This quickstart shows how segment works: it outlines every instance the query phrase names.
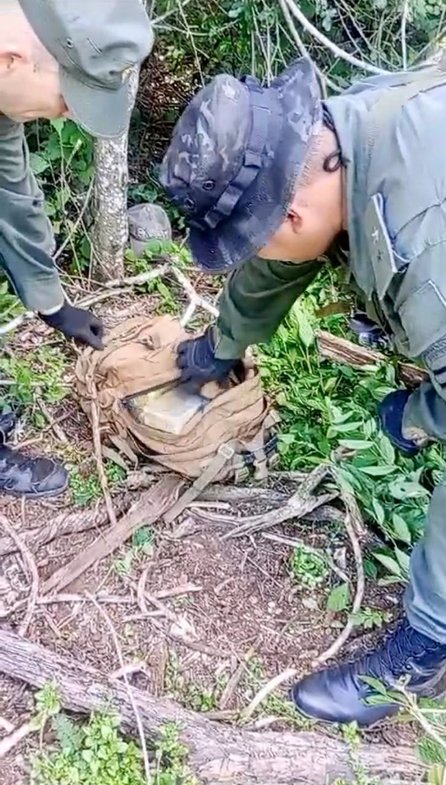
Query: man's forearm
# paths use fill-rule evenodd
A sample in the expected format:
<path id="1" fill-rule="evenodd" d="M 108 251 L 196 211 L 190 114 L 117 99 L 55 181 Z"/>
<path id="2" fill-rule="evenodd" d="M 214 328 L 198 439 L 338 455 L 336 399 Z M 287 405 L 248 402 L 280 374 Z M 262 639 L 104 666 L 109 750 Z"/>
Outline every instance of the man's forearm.
<path id="1" fill-rule="evenodd" d="M 255 258 L 247 262 L 230 276 L 220 299 L 220 315 L 217 321 L 216 357 L 220 359 L 230 359 L 242 357 L 246 349 L 250 345 L 261 343 L 269 340 L 296 300 L 313 280 L 320 268 L 320 262 L 314 261 L 298 264 L 262 260 Z"/>

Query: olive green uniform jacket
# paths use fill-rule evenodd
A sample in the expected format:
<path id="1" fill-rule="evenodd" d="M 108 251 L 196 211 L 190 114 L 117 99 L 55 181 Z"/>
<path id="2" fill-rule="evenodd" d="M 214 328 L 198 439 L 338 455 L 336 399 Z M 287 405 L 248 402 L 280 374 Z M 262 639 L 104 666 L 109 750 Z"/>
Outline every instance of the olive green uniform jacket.
<path id="1" fill-rule="evenodd" d="M 50 224 L 44 210 L 44 197 L 37 184 L 29 164 L 29 154 L 24 135 L 23 125 L 0 115 L 0 262 L 17 294 L 27 308 L 34 311 L 48 312 L 57 310 L 64 302 L 63 292 L 51 254 L 54 248 L 54 240 Z"/>
<path id="2" fill-rule="evenodd" d="M 406 435 L 410 436 L 413 427 L 436 439 L 446 439 L 446 71 L 438 67 L 407 74 L 401 73 L 370 78 L 327 102 L 339 139 L 345 164 L 345 190 L 349 246 L 348 267 L 352 282 L 378 318 L 393 336 L 398 350 L 409 357 L 423 359 L 430 373 L 431 381 L 413 396 L 405 414 Z M 268 340 L 297 298 L 320 270 L 321 260 L 298 264 L 252 259 L 231 274 L 221 299 L 218 326 L 217 356 L 223 358 L 241 357 L 248 345 Z"/>

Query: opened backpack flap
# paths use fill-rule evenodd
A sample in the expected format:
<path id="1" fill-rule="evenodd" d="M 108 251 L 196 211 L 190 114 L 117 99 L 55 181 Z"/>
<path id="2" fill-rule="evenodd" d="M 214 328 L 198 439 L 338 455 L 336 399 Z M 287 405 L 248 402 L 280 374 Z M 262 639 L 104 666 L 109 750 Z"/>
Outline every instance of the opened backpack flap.
<path id="1" fill-rule="evenodd" d="M 277 438 L 274 431 L 279 418 L 269 408 L 262 389 L 258 371 L 248 363 L 244 364 L 244 379 L 231 378 L 225 388 L 213 382 L 208 384 L 197 394 L 189 393 L 180 382 L 176 359 L 178 344 L 190 336 L 172 316 L 138 317 L 125 321 L 109 333 L 106 349 L 102 352 L 86 349 L 79 358 L 76 367 L 77 388 L 83 410 L 91 417 L 91 399 L 96 398 L 102 439 L 106 436 L 115 447 L 129 456 L 141 455 L 195 481 L 204 488 L 211 481 L 229 479 L 242 480 L 253 474 L 257 480 L 263 478 L 276 457 Z"/>

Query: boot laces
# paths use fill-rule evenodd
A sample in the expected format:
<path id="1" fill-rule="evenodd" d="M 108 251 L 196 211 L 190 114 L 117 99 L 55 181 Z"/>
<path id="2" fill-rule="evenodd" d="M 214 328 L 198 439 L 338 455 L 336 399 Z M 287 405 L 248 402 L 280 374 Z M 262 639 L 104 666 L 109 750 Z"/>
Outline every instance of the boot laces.
<path id="1" fill-rule="evenodd" d="M 396 630 L 379 650 L 366 656 L 367 670 L 379 678 L 390 672 L 395 677 L 400 677 L 406 672 L 411 662 L 427 655 L 438 653 L 446 657 L 446 647 L 439 643 L 418 632 L 406 622 Z"/>

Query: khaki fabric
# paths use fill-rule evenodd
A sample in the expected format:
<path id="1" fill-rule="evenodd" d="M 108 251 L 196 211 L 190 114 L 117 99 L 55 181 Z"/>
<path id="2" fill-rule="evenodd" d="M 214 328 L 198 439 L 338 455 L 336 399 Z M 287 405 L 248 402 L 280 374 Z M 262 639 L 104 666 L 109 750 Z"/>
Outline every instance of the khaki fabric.
<path id="1" fill-rule="evenodd" d="M 193 416 L 179 435 L 157 429 L 137 421 L 132 414 L 128 399 L 173 382 L 180 377 L 176 364 L 176 353 L 179 342 L 189 337 L 175 318 L 163 316 L 151 319 L 145 317 L 130 319 L 110 332 L 106 349 L 102 353 L 88 348 L 82 354 L 76 365 L 77 388 L 82 407 L 90 416 L 92 395 L 96 396 L 99 411 L 101 434 L 109 437 L 113 444 L 129 455 L 129 449 L 190 478 L 199 478 L 213 459 L 216 471 L 212 479 L 225 479 L 235 476 L 250 461 L 254 466 L 258 477 L 265 476 L 269 459 L 264 448 L 267 441 L 271 439 L 273 426 L 278 420 L 270 411 L 262 389 L 258 371 L 246 364 L 244 382 L 232 379 L 224 389 L 215 383 L 207 385 L 201 392 L 210 400 L 204 409 Z M 228 444 L 230 451 L 221 449 Z"/>

